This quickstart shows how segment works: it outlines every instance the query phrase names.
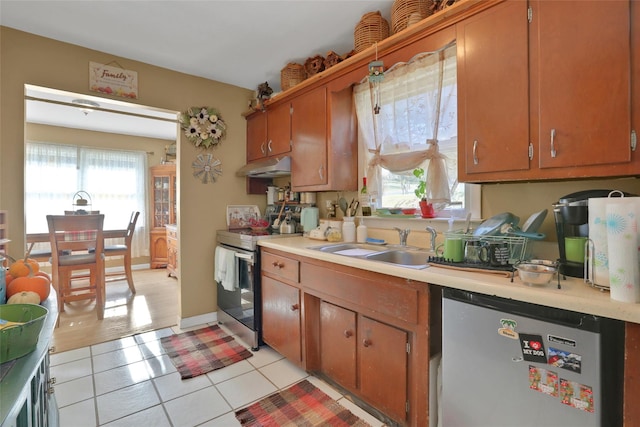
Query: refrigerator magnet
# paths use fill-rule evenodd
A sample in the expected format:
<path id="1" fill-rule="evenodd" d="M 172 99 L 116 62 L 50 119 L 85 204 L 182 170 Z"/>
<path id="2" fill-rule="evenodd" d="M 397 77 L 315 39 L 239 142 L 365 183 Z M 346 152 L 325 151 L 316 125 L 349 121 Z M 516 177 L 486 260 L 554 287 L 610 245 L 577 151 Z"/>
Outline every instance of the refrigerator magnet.
<path id="1" fill-rule="evenodd" d="M 560 398 L 562 403 L 569 406 L 588 412 L 593 413 L 594 411 L 594 401 L 593 390 L 591 386 L 585 385 L 562 378 L 560 380 Z"/>
<path id="2" fill-rule="evenodd" d="M 558 380 L 559 378 L 556 372 L 548 370 L 531 365 L 529 365 L 529 385 L 530 389 L 546 394 L 553 397 L 558 397 Z"/>
<path id="3" fill-rule="evenodd" d="M 581 355 L 574 353 L 549 347 L 548 352 L 548 363 L 553 366 L 568 370 L 580 374 L 581 372 Z"/>
<path id="4" fill-rule="evenodd" d="M 518 333 L 514 331 L 518 323 L 512 319 L 500 319 L 501 326 L 503 327 L 498 329 L 498 334 L 505 337 L 512 339 L 518 339 Z"/>
<path id="5" fill-rule="evenodd" d="M 525 334 L 520 333 L 519 335 L 520 341 L 523 357 L 525 361 L 542 363 L 546 364 L 547 362 L 543 341 L 541 335 Z"/>

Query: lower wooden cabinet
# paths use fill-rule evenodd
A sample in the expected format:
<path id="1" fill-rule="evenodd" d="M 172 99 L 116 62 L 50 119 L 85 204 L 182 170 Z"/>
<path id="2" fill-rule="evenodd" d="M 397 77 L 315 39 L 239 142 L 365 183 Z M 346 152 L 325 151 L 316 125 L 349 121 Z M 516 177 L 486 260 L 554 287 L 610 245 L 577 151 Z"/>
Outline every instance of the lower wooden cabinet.
<path id="1" fill-rule="evenodd" d="M 408 403 L 407 394 L 408 356 L 408 333 L 404 331 L 363 316 L 358 317 L 358 369 L 360 381 L 359 389 L 363 398 L 378 409 L 397 420 L 403 420 L 407 419 Z"/>
<path id="2" fill-rule="evenodd" d="M 175 225 L 167 225 L 166 228 L 167 258 L 167 271 L 169 276 L 173 275 L 174 277 L 178 277 L 178 249 L 177 226 Z"/>
<path id="3" fill-rule="evenodd" d="M 293 286 L 288 285 L 268 277 L 262 276 L 262 329 L 264 342 L 289 359 L 299 365 L 302 363 L 301 330 L 300 290 Z"/>
<path id="4" fill-rule="evenodd" d="M 439 352 L 439 292 L 427 284 L 335 264 L 268 248 L 262 248 L 262 280 L 263 336 L 264 342 L 302 368 L 328 380 L 389 425 L 406 426 L 427 426 L 429 418 L 429 362 L 431 355 Z M 429 335 L 432 330 L 437 332 L 434 338 Z"/>
<path id="5" fill-rule="evenodd" d="M 155 269 L 156 268 L 165 268 L 167 265 L 167 243 L 166 230 L 164 228 L 157 230 L 152 230 L 150 233 L 150 267 Z"/>
<path id="6" fill-rule="evenodd" d="M 353 390 L 357 390 L 356 373 L 356 352 L 357 342 L 356 313 L 321 300 L 320 307 L 320 370 L 342 386 Z"/>
<path id="7" fill-rule="evenodd" d="M 408 333 L 336 305 L 321 300 L 320 307 L 320 361 L 322 373 L 346 388 L 357 392 L 368 403 L 397 420 L 405 420 L 407 413 Z"/>

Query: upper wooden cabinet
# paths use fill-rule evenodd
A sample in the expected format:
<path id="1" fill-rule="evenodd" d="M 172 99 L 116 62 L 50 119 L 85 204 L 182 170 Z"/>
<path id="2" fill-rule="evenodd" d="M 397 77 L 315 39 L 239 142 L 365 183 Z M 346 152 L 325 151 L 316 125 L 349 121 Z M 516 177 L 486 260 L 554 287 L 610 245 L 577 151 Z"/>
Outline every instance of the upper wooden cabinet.
<path id="1" fill-rule="evenodd" d="M 639 174 L 640 162 L 632 147 L 631 105 L 632 75 L 632 49 L 629 35 L 638 31 L 631 27 L 631 15 L 638 6 L 628 1 L 604 2 L 577 1 L 549 1 L 507 1 L 458 23 L 459 177 L 460 182 L 482 182 L 618 176 Z"/>
<path id="2" fill-rule="evenodd" d="M 631 94 L 630 1 L 603 2 L 574 0 L 570 1 L 532 1 L 531 45 L 532 59 L 532 100 L 539 105 L 539 119 L 532 139 L 539 142 L 538 163 L 540 168 L 547 169 L 543 174 L 558 175 L 554 168 L 577 167 L 597 165 L 604 165 L 602 175 L 608 175 L 616 165 L 631 162 L 630 134 L 631 130 Z"/>
<path id="3" fill-rule="evenodd" d="M 292 119 L 291 124 L 292 144 L 292 186 L 294 191 L 354 191 L 358 189 L 357 174 L 357 134 L 351 86 L 337 92 L 330 91 L 324 85 L 292 98 Z"/>
<path id="4" fill-rule="evenodd" d="M 474 181 L 476 174 L 485 177 L 487 173 L 528 170 L 529 118 L 528 88 L 529 82 L 528 51 L 527 3 L 523 1 L 514 1 L 499 5 L 458 24 L 457 29 L 458 112 L 459 176 L 461 181 Z"/>
<path id="5" fill-rule="evenodd" d="M 281 155 L 290 152 L 291 148 L 291 112 L 289 103 L 282 103 L 284 104 L 275 105 L 267 110 L 253 113 L 247 117 L 247 162 L 249 162 L 271 156 Z"/>

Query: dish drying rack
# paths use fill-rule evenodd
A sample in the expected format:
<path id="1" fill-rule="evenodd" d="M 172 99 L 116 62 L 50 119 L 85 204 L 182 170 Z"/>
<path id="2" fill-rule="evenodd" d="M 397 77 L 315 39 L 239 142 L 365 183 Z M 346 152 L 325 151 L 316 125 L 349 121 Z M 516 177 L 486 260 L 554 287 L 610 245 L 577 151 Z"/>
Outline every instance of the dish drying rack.
<path id="1" fill-rule="evenodd" d="M 455 262 L 439 257 L 430 257 L 429 262 L 436 264 L 447 265 L 468 268 L 474 268 L 488 270 L 497 270 L 513 272 L 515 264 L 528 258 L 529 254 L 528 249 L 528 237 L 503 235 L 483 235 L 477 236 L 461 230 L 450 231 L 444 232 L 445 239 L 454 239 L 458 238 L 463 240 L 463 248 L 467 241 L 473 241 L 477 240 L 488 243 L 507 243 L 509 250 L 509 260 L 507 265 L 501 266 L 490 266 L 483 264 L 460 262 Z"/>

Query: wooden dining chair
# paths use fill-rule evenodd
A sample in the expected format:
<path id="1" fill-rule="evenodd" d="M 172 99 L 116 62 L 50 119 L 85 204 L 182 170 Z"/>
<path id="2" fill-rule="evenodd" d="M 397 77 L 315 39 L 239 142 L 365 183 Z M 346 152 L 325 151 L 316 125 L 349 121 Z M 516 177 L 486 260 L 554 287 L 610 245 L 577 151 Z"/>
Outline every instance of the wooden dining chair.
<path id="1" fill-rule="evenodd" d="M 95 299 L 98 319 L 103 319 L 105 300 L 104 275 L 104 243 L 103 232 L 104 214 L 99 215 L 47 215 L 47 220 L 51 245 L 52 281 L 57 293 L 59 311 L 64 313 L 65 303 L 85 299 Z M 83 275 L 82 282 L 75 285 L 71 282 L 80 278 L 74 276 L 74 272 L 85 272 L 89 269 L 89 276 Z M 89 252 L 90 248 L 94 248 L 93 252 Z M 70 255 L 64 252 L 70 250 Z"/>
<path id="2" fill-rule="evenodd" d="M 136 293 L 131 269 L 132 259 L 131 252 L 132 244 L 132 240 L 137 220 L 140 212 L 132 212 L 127 228 L 123 244 L 107 245 L 104 247 L 105 257 L 119 256 L 123 256 L 123 266 L 128 286 L 132 294 Z M 122 277 L 122 272 L 120 271 L 106 273 L 106 277 L 113 277 L 111 280 L 117 280 L 113 278 L 115 276 Z"/>

